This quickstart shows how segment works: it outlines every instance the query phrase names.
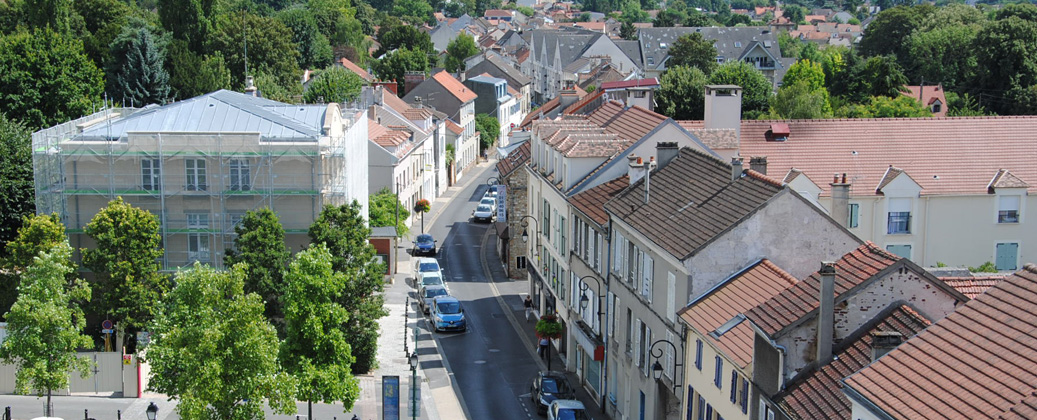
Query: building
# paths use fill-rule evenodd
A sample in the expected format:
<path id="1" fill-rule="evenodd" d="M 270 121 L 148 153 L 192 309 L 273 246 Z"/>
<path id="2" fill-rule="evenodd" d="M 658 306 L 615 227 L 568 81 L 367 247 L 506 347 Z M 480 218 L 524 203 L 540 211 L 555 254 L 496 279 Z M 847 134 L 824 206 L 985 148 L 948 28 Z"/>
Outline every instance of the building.
<path id="1" fill-rule="evenodd" d="M 467 68 L 466 73 L 469 77 L 476 75 L 487 74 L 493 77 L 507 80 L 508 87 L 517 90 L 520 104 L 519 115 L 520 120 L 528 114 L 530 110 L 530 102 L 531 80 L 517 69 L 495 53 L 491 52 L 484 52 L 484 59 L 473 65 Z M 517 36 L 511 36 L 520 40 L 521 38 Z M 515 32 L 509 32 L 510 35 Z"/>
<path id="2" fill-rule="evenodd" d="M 497 225 L 504 225 L 498 229 L 497 252 L 505 266 L 509 278 L 516 279 L 526 279 L 530 244 L 528 244 L 529 233 L 523 223 L 528 224 L 527 216 L 528 204 L 527 188 L 528 174 L 523 168 L 528 163 L 530 155 L 530 144 L 528 140 L 501 157 L 497 164 L 498 182 L 506 188 L 505 209 L 506 221 L 497 220 Z M 522 233 L 526 233 L 526 239 L 522 240 Z M 533 231 L 533 238 L 537 234 Z"/>
<path id="3" fill-rule="evenodd" d="M 232 245 L 235 236 L 234 227 L 247 211 L 267 207 L 276 211 L 286 232 L 286 241 L 294 253 L 308 244 L 307 230 L 324 206 L 359 201 L 366 216 L 368 199 L 368 121 L 363 111 L 340 108 L 338 104 L 316 105 L 292 105 L 225 90 L 219 91 L 162 106 L 110 109 L 33 133 L 33 142 L 37 211 L 41 214 L 57 213 L 65 224 L 74 250 L 91 246 L 91 241 L 82 231 L 95 214 L 117 196 L 156 215 L 160 222 L 164 255 L 161 266 L 168 271 L 197 262 L 222 267 L 224 249 Z"/>
<path id="4" fill-rule="evenodd" d="M 654 78 L 648 79 L 637 79 L 617 81 L 604 83 L 600 85 L 599 89 L 604 92 L 605 100 L 616 100 L 622 102 L 626 107 L 637 106 L 654 111 L 655 101 L 654 93 L 660 86 L 659 80 Z"/>
<path id="5" fill-rule="evenodd" d="M 500 126 L 498 134 L 498 142 L 500 146 L 507 146 L 509 142 L 509 134 L 516 123 L 521 122 L 521 105 L 516 96 L 511 93 L 515 89 L 510 89 L 506 79 L 492 77 L 487 74 L 482 74 L 465 79 L 463 83 L 477 95 L 475 102 L 475 114 L 486 114 L 497 119 Z"/>
<path id="6" fill-rule="evenodd" d="M 568 77 L 565 69 L 582 58 L 599 57 L 610 57 L 612 63 L 619 68 L 620 72 L 626 74 L 638 68 L 640 62 L 639 57 L 628 56 L 629 49 L 624 49 L 605 34 L 584 30 L 580 28 L 566 27 L 562 29 L 539 29 L 531 31 L 530 48 L 528 63 L 523 63 L 523 71 L 532 81 L 533 102 L 542 104 L 556 97 L 563 90 L 567 89 L 566 81 L 575 83 L 576 79 L 571 71 Z"/>
<path id="7" fill-rule="evenodd" d="M 736 60 L 749 62 L 762 72 L 772 83 L 775 89 L 778 88 L 785 73 L 794 60 L 783 58 L 780 51 L 777 34 L 766 27 L 681 27 L 647 28 L 638 30 L 638 40 L 642 57 L 641 65 L 643 70 L 641 77 L 650 78 L 659 78 L 666 68 L 666 62 L 669 57 L 669 49 L 681 35 L 700 32 L 705 40 L 714 40 L 717 51 L 717 62 L 722 63 Z"/>
<path id="8" fill-rule="evenodd" d="M 454 145 L 455 152 L 455 171 L 453 177 L 455 182 L 461 179 L 468 170 L 474 167 L 479 154 L 479 137 L 475 127 L 475 102 L 477 95 L 469 88 L 445 71 L 439 71 L 429 78 L 423 81 L 407 93 L 403 98 L 405 102 L 414 103 L 420 102 L 426 104 L 445 114 L 447 118 L 461 128 Z"/>
<path id="9" fill-rule="evenodd" d="M 901 93 L 903 95 L 917 99 L 920 103 L 932 113 L 934 117 L 947 117 L 947 100 L 945 96 L 945 92 L 941 85 L 934 86 L 905 86 L 909 91 Z"/>

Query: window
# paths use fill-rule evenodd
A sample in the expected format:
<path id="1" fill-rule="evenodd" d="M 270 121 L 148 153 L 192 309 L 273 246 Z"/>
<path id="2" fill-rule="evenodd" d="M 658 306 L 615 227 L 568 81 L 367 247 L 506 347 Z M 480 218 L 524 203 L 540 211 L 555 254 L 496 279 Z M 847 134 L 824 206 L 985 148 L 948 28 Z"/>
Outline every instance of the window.
<path id="1" fill-rule="evenodd" d="M 675 299 L 677 299 L 676 294 L 676 279 L 673 272 L 667 272 L 667 285 L 666 306 L 667 318 L 671 323 L 675 323 L 676 311 L 675 306 L 676 304 Z"/>
<path id="2" fill-rule="evenodd" d="M 932 113 L 939 113 L 941 110 L 941 104 L 939 101 L 935 101 L 937 102 L 934 102 L 931 109 L 932 109 Z"/>
<path id="3" fill-rule="evenodd" d="M 626 329 L 628 333 L 625 342 L 625 349 L 627 354 L 630 355 L 632 348 L 632 341 L 635 333 L 631 310 L 629 307 L 626 311 Z"/>
<path id="4" fill-rule="evenodd" d="M 644 336 L 641 343 L 643 356 L 642 372 L 646 377 L 650 375 L 650 355 L 651 345 L 653 341 L 651 328 L 646 325 L 647 324 L 642 323 L 644 331 Z"/>
<path id="5" fill-rule="evenodd" d="M 730 403 L 737 403 L 738 385 L 738 376 L 736 370 L 732 369 L 731 376 L 730 393 L 729 391 L 730 397 Z"/>
<path id="6" fill-rule="evenodd" d="M 698 417 L 697 415 L 698 420 L 705 420 L 705 412 L 704 407 L 706 406 L 704 398 L 700 395 L 698 399 Z M 711 420 L 713 419 L 708 419 Z"/>
<path id="7" fill-rule="evenodd" d="M 910 203 L 909 199 L 899 198 L 889 199 L 889 206 L 887 230 L 887 234 L 910 234 Z"/>
<path id="8" fill-rule="evenodd" d="M 850 228 L 857 228 L 859 225 L 859 204 L 855 203 L 851 203 L 853 204 L 849 204 L 849 219 L 847 225 Z"/>
<path id="9" fill-rule="evenodd" d="M 701 371 L 702 369 L 703 344 L 702 339 L 696 339 L 696 352 L 695 365 L 697 369 Z"/>
<path id="10" fill-rule="evenodd" d="M 687 410 L 685 420 L 692 420 L 694 411 L 693 412 L 694 406 L 694 388 L 690 385 L 688 385 L 688 392 L 686 401 L 688 402 L 687 406 Z"/>
<path id="11" fill-rule="evenodd" d="M 998 216 L 997 223 L 1019 223 L 1020 196 L 1000 196 L 999 201 Z"/>
<path id="12" fill-rule="evenodd" d="M 740 401 L 741 409 L 743 414 L 747 414 L 748 410 L 749 384 L 748 380 L 746 378 L 742 378 L 741 382 Z"/>
<path id="13" fill-rule="evenodd" d="M 542 233 L 545 237 L 550 238 L 550 227 L 551 223 L 550 218 L 551 213 L 550 210 L 550 205 L 546 199 L 544 199 L 543 206 L 543 214 L 541 219 L 543 225 Z"/>
<path id="14" fill-rule="evenodd" d="M 910 259 L 911 255 L 911 245 L 887 245 L 886 248 L 887 251 L 893 254 L 901 257 Z"/>
<path id="15" fill-rule="evenodd" d="M 518 256 L 520 257 L 516 257 L 516 268 L 521 269 L 526 269 L 527 267 L 527 258 L 524 256 Z"/>
<path id="16" fill-rule="evenodd" d="M 229 161 L 230 180 L 229 185 L 231 191 L 251 191 L 251 186 L 250 168 L 247 161 L 242 159 L 233 159 Z"/>
<path id="17" fill-rule="evenodd" d="M 1013 271 L 1017 269 L 1018 253 L 1018 243 L 998 243 L 996 246 L 995 267 L 997 270 L 1008 271 Z"/>
<path id="18" fill-rule="evenodd" d="M 619 306 L 619 298 L 615 296 L 612 292 L 608 292 L 608 306 L 607 310 L 610 315 L 608 322 L 607 329 L 607 335 L 612 338 L 614 334 L 615 321 L 616 317 L 615 309 Z"/>
<path id="19" fill-rule="evenodd" d="M 187 227 L 190 229 L 201 229 L 208 228 L 208 220 L 209 216 L 208 213 L 196 213 L 192 212 L 190 213 L 186 213 L 187 221 Z"/>
<path id="20" fill-rule="evenodd" d="M 559 228 L 560 236 L 560 244 L 558 249 L 563 252 L 567 250 L 567 240 L 566 221 L 566 217 L 559 216 L 560 224 Z"/>
<path id="21" fill-rule="evenodd" d="M 713 409 L 711 405 L 707 403 L 706 407 L 705 414 L 707 420 L 713 420 Z"/>
<path id="22" fill-rule="evenodd" d="M 647 254 L 643 254 L 642 260 L 643 264 L 642 277 L 641 294 L 649 303 L 652 302 L 654 261 L 651 256 Z"/>
<path id="23" fill-rule="evenodd" d="M 157 159 L 144 159 L 141 161 L 142 185 L 143 190 L 158 190 L 161 186 L 161 178 L 160 161 Z"/>
<path id="24" fill-rule="evenodd" d="M 673 348 L 666 346 L 665 349 L 665 353 L 666 361 L 665 365 L 664 374 L 665 375 L 672 380 L 674 378 L 675 370 L 675 356 Z M 673 333 L 667 329 L 666 334 L 666 340 L 671 343 L 675 342 Z"/>
<path id="25" fill-rule="evenodd" d="M 628 283 L 633 284 L 637 281 L 637 272 L 639 251 L 636 245 L 627 244 L 627 260 L 625 263 L 627 270 L 626 279 Z"/>
<path id="26" fill-rule="evenodd" d="M 188 233 L 188 259 L 190 262 L 201 261 L 209 261 L 209 235 L 206 233 L 196 232 Z M 188 229 L 204 229 L 208 228 L 208 213 L 187 213 L 187 225 Z"/>
<path id="27" fill-rule="evenodd" d="M 187 191 L 204 191 L 207 189 L 206 166 L 206 161 L 203 159 L 185 159 L 187 185 L 186 186 Z"/>
<path id="28" fill-rule="evenodd" d="M 635 321 L 635 325 L 634 330 L 630 332 L 633 335 L 634 339 L 632 350 L 634 353 L 634 365 L 639 367 L 641 364 L 642 356 L 643 356 L 642 352 L 641 339 L 643 335 L 644 331 L 644 326 L 639 319 Z"/>
<path id="29" fill-rule="evenodd" d="M 719 355 L 715 357 L 715 372 L 714 383 L 716 387 L 722 389 L 722 376 L 723 364 L 723 360 Z"/>

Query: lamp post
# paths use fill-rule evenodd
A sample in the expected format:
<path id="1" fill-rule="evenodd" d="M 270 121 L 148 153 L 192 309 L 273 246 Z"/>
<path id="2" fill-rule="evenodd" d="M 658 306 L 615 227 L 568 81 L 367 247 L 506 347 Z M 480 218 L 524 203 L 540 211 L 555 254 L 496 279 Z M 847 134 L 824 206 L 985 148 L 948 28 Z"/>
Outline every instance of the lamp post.
<path id="1" fill-rule="evenodd" d="M 674 386 L 673 386 L 675 394 L 682 384 L 677 383 L 676 378 L 676 374 L 677 368 L 682 368 L 683 364 L 675 362 L 678 352 L 676 346 L 671 342 L 664 339 L 661 339 L 656 341 L 651 345 L 649 354 L 656 359 L 652 365 L 653 377 L 657 380 L 661 380 L 664 368 L 659 361 L 663 354 L 664 348 L 655 348 L 658 344 L 663 343 L 667 344 L 674 350 L 674 366 L 675 370 L 674 375 Z"/>
<path id="2" fill-rule="evenodd" d="M 146 415 L 148 420 L 156 420 L 157 417 L 158 407 L 154 402 L 150 402 L 148 407 L 146 409 Z"/>
<path id="3" fill-rule="evenodd" d="M 416 350 L 409 355 L 409 363 L 412 373 L 411 392 L 411 403 L 410 405 L 412 420 L 416 420 L 417 416 L 417 386 L 418 386 L 416 373 L 418 364 L 418 356 Z"/>

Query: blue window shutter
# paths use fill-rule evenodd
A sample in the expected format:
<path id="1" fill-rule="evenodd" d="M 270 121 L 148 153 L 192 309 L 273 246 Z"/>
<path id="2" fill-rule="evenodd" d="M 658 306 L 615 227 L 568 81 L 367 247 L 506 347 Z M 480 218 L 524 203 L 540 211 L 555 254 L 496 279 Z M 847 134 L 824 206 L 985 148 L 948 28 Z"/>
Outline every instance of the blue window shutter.
<path id="1" fill-rule="evenodd" d="M 738 380 L 737 371 L 732 368 L 731 377 L 730 400 L 734 404 L 737 400 Z"/>
<path id="2" fill-rule="evenodd" d="M 695 365 L 698 370 L 702 371 L 702 363 L 703 343 L 700 339 L 696 339 L 696 354 Z"/>
<path id="3" fill-rule="evenodd" d="M 717 388 L 722 388 L 722 380 L 723 360 L 720 356 L 716 356 L 715 359 L 716 363 L 715 376 L 714 382 Z"/>

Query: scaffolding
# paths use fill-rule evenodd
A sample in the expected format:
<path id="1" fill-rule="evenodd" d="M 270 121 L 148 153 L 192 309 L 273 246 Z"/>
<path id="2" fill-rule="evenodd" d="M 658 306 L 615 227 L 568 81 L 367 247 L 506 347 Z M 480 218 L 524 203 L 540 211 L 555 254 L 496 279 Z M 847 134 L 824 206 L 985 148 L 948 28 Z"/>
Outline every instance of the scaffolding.
<path id="1" fill-rule="evenodd" d="M 366 118 L 355 110 L 342 110 L 333 104 L 326 107 L 325 123 L 320 135 L 309 138 L 271 138 L 258 132 L 174 132 L 151 130 L 137 132 L 124 130 L 112 135 L 112 125 L 142 111 L 134 108 L 110 109 L 34 133 L 32 141 L 37 210 L 41 214 L 57 213 L 65 224 L 72 246 L 77 250 L 94 245 L 83 230 L 97 212 L 116 197 L 156 215 L 160 222 L 164 256 L 161 263 L 164 270 L 172 270 L 198 262 L 222 268 L 224 250 L 232 247 L 235 236 L 234 228 L 247 211 L 270 207 L 277 213 L 286 233 L 286 242 L 294 252 L 308 244 L 307 230 L 325 204 L 338 205 L 362 196 L 366 214 L 367 193 L 366 178 L 361 186 L 354 178 L 360 146 L 366 168 Z"/>

